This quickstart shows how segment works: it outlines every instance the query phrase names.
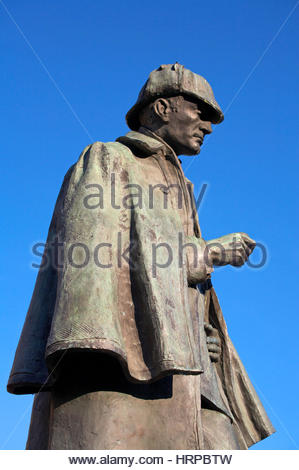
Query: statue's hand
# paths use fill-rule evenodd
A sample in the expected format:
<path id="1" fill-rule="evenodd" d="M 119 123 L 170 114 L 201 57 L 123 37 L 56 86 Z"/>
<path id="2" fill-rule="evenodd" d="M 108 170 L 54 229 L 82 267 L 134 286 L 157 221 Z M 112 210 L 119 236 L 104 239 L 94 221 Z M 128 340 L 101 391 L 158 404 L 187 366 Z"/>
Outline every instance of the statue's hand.
<path id="1" fill-rule="evenodd" d="M 211 324 L 205 323 L 204 322 L 204 326 L 207 338 L 207 347 L 209 354 L 209 356 L 212 362 L 218 362 L 220 358 L 221 352 L 221 343 L 220 339 L 219 334 L 216 328 L 213 328 Z"/>
<path id="2" fill-rule="evenodd" d="M 256 246 L 256 242 L 245 233 L 241 232 L 226 235 L 219 238 L 208 241 L 206 243 L 208 250 L 208 256 L 210 264 L 220 266 L 229 264 L 233 266 L 239 267 L 243 265 Z"/>

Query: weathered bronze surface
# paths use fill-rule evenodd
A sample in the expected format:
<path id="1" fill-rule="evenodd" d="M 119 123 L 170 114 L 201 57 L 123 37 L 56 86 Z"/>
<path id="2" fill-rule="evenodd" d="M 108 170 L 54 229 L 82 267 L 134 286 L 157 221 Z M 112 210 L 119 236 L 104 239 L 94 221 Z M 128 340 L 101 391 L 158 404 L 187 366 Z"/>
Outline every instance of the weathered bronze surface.
<path id="1" fill-rule="evenodd" d="M 184 176 L 178 155 L 197 155 L 205 136 L 213 131 L 211 124 L 223 121 L 223 114 L 207 81 L 178 64 L 162 66 L 151 74 L 132 109 L 127 113 L 127 122 L 132 131 L 110 143 L 97 142 L 87 147 L 66 175 L 55 207 L 42 264 L 17 350 L 7 389 L 14 394 L 35 393 L 27 449 L 244 449 L 275 432 L 228 335 L 226 325 L 211 280 L 213 265 L 243 265 L 256 244 L 246 233 L 236 233 L 208 241 L 202 239 L 196 212 L 192 183 Z"/>

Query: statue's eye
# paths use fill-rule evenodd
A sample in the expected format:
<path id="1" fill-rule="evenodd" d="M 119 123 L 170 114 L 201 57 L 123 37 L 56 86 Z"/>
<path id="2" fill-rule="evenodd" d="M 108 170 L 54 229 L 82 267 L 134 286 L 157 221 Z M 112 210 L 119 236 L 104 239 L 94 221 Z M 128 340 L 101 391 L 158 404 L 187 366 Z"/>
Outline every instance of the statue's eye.
<path id="1" fill-rule="evenodd" d="M 202 121 L 207 121 L 208 119 L 208 113 L 204 111 L 200 111 L 199 114 L 200 117 Z"/>

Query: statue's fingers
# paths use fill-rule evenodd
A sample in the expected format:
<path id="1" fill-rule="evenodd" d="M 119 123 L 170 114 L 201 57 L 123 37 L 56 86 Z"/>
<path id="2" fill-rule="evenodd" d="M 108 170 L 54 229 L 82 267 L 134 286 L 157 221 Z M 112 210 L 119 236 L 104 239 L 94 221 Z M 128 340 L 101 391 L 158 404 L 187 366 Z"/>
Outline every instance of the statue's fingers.
<path id="1" fill-rule="evenodd" d="M 214 329 L 211 324 L 205 322 L 204 325 L 204 326 L 206 333 L 211 334 L 213 333 L 213 329 Z"/>
<path id="2" fill-rule="evenodd" d="M 218 345 L 214 344 L 210 344 L 209 343 L 208 348 L 209 353 L 215 353 L 219 354 L 221 353 L 221 349 Z"/>
<path id="3" fill-rule="evenodd" d="M 214 353 L 210 353 L 209 356 L 212 362 L 218 362 L 219 360 L 219 354 Z"/>
<path id="4" fill-rule="evenodd" d="M 252 252 L 256 245 L 256 244 L 255 240 L 250 237 L 249 236 L 249 235 L 245 233 L 241 233 L 242 238 L 248 247 L 252 249 L 251 250 Z"/>
<path id="5" fill-rule="evenodd" d="M 244 249 L 242 248 L 243 249 L 239 249 L 233 254 L 233 258 L 231 264 L 236 267 L 240 267 L 244 264 L 248 257 L 246 254 Z"/>
<path id="6" fill-rule="evenodd" d="M 207 344 L 213 344 L 220 345 L 220 340 L 218 336 L 210 336 L 208 337 L 207 338 Z"/>
<path id="7" fill-rule="evenodd" d="M 252 248 L 247 245 L 245 241 L 242 241 L 242 247 L 246 256 L 246 260 L 247 259 L 253 250 Z"/>

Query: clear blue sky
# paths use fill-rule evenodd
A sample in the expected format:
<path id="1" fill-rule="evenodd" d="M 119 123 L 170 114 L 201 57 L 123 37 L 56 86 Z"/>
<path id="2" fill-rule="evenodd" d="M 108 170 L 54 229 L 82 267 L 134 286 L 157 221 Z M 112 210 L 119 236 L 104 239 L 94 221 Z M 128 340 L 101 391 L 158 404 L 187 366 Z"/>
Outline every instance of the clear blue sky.
<path id="1" fill-rule="evenodd" d="M 197 193 L 204 182 L 208 188 L 199 211 L 199 216 L 204 238 L 208 239 L 236 231 L 244 231 L 267 246 L 269 260 L 262 269 L 218 268 L 213 277 L 232 339 L 278 433 L 253 447 L 257 449 L 295 449 L 299 447 L 298 422 L 298 314 L 296 298 L 298 270 L 298 220 L 296 216 L 298 179 L 298 142 L 296 136 L 298 125 L 298 7 L 284 24 L 296 0 L 238 0 L 205 2 L 200 0 L 131 1 L 59 0 L 5 0 L 12 20 L 0 1 L 1 40 L 1 155 L 2 159 L 1 274 L 1 398 L 0 449 L 24 449 L 30 417 L 32 396 L 16 396 L 6 393 L 6 383 L 37 274 L 30 266 L 36 259 L 29 250 L 36 241 L 45 241 L 54 205 L 64 174 L 85 146 L 95 140 L 110 141 L 127 132 L 124 116 L 151 70 L 163 63 L 179 62 L 209 79 L 217 99 L 225 111 L 225 121 L 214 129 L 198 158 L 184 157 L 186 176 L 193 180 Z"/>

